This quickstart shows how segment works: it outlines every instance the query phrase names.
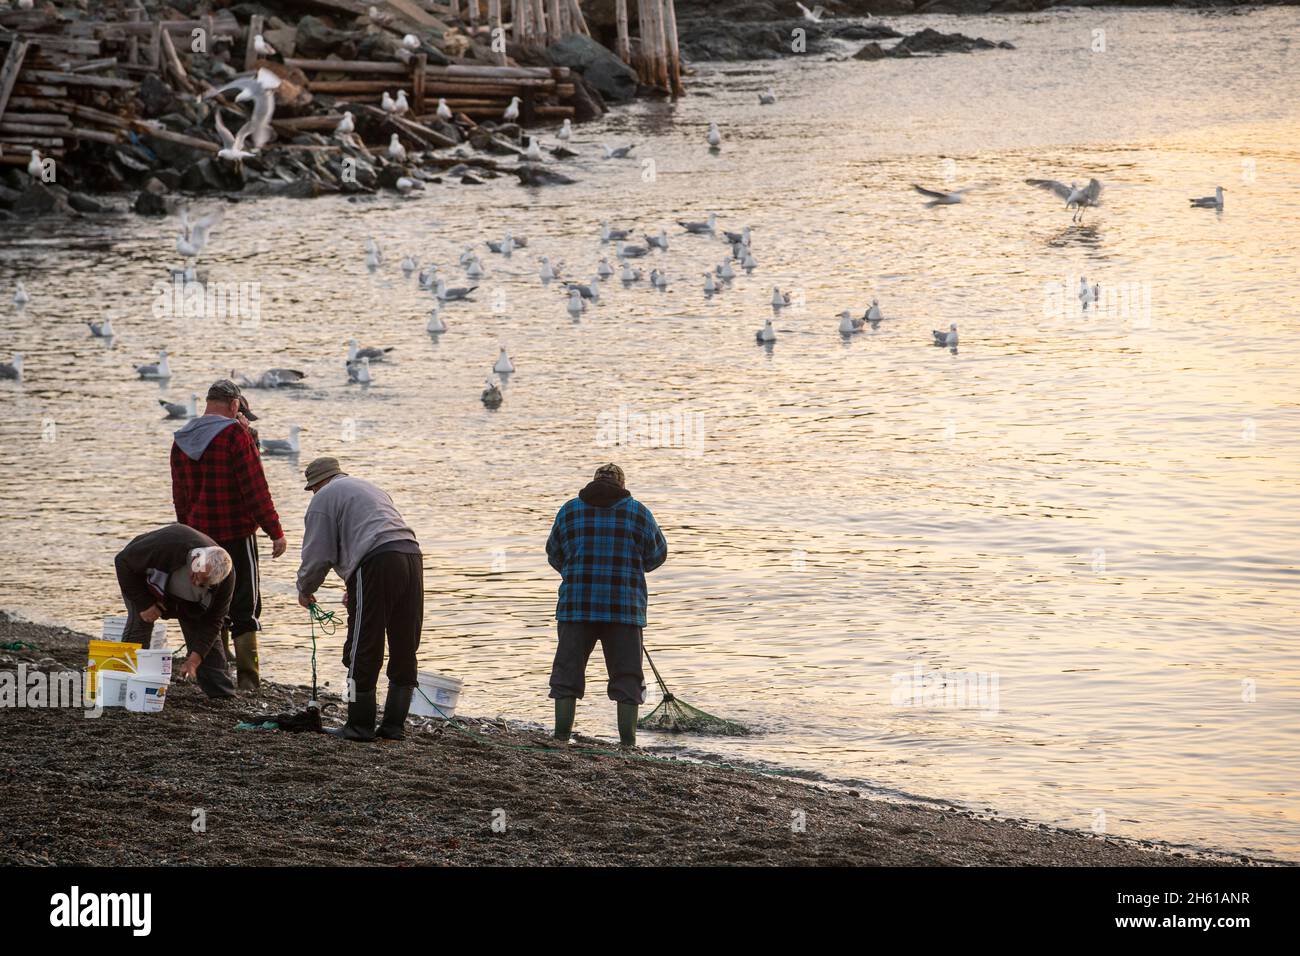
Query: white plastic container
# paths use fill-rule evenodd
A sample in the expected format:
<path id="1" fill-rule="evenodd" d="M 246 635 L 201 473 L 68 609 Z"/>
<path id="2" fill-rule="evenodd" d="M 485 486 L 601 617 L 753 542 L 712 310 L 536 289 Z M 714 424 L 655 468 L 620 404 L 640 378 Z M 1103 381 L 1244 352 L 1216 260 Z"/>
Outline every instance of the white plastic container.
<path id="1" fill-rule="evenodd" d="M 126 683 L 126 693 L 125 706 L 128 711 L 147 713 L 159 712 L 163 710 L 169 680 L 157 677 L 148 677 L 136 675 L 130 675 Z"/>
<path id="2" fill-rule="evenodd" d="M 454 716 L 463 687 L 461 680 L 430 672 L 420 671 L 417 676 L 418 684 L 412 697 L 410 713 L 419 716 L 450 718 Z"/>
<path id="3" fill-rule="evenodd" d="M 173 656 L 171 651 L 167 649 L 142 649 L 136 652 L 136 675 L 143 677 L 155 677 L 170 681 L 173 663 Z"/>
<path id="4" fill-rule="evenodd" d="M 98 677 L 97 703 L 103 707 L 123 707 L 125 703 L 127 682 L 132 675 L 127 671 L 104 670 L 99 672 Z"/>

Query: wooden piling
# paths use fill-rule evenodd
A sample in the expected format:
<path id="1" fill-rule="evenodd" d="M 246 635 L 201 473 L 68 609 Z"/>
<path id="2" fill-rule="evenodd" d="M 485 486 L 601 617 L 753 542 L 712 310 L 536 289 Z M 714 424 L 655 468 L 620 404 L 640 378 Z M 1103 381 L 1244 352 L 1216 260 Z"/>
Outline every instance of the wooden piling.
<path id="1" fill-rule="evenodd" d="M 632 60 L 628 23 L 627 0 L 616 0 L 617 54 L 624 63 L 630 64 Z"/>
<path id="2" fill-rule="evenodd" d="M 244 72 L 251 72 L 258 57 L 255 47 L 255 38 L 261 35 L 264 27 L 264 17 L 259 14 L 254 14 L 250 18 L 248 34 L 246 41 L 244 65 Z"/>

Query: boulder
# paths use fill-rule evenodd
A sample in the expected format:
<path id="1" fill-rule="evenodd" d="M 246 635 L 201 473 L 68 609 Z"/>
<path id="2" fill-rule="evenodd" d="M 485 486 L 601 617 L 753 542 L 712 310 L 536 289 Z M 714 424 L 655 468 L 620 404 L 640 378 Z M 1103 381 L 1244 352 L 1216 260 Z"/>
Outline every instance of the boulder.
<path id="1" fill-rule="evenodd" d="M 575 92 L 572 102 L 575 110 L 574 121 L 580 123 L 599 118 L 608 110 L 601 95 L 584 77 L 578 74 L 575 78 Z"/>
<path id="2" fill-rule="evenodd" d="M 972 38 L 958 33 L 944 34 L 929 27 L 902 39 L 889 53 L 895 56 L 923 53 L 936 54 L 1001 48 L 1014 49 L 1010 43 L 995 43 L 984 38 Z"/>
<path id="3" fill-rule="evenodd" d="M 621 102 L 635 98 L 638 84 L 635 72 L 612 52 L 587 36 L 574 34 L 550 45 L 546 51 L 553 64 L 567 67 L 582 74 L 583 78 L 606 100 Z"/>
<path id="4" fill-rule="evenodd" d="M 245 183 L 245 178 L 237 166 L 212 157 L 207 157 L 191 164 L 182 172 L 180 187 L 187 192 L 203 192 L 241 189 Z"/>
<path id="5" fill-rule="evenodd" d="M 18 218 L 35 218 L 47 215 L 70 212 L 70 206 L 62 192 L 45 183 L 32 182 L 11 205 L 11 210 Z"/>
<path id="6" fill-rule="evenodd" d="M 174 111 L 179 103 L 172 89 L 156 74 L 147 72 L 141 82 L 137 94 L 143 115 L 149 118 L 157 118 Z"/>
<path id="7" fill-rule="evenodd" d="M 173 203 L 167 195 L 166 187 L 157 179 L 153 177 L 146 185 L 136 198 L 132 208 L 137 214 L 152 216 L 165 216 L 171 214 Z"/>
<path id="8" fill-rule="evenodd" d="M 308 14 L 298 21 L 294 41 L 294 50 L 299 57 L 315 59 L 324 58 L 332 53 L 337 53 L 342 59 L 355 59 L 358 48 L 363 36 L 346 31 L 331 28 L 323 20 Z"/>
<path id="9" fill-rule="evenodd" d="M 869 42 L 853 56 L 855 59 L 868 60 L 877 60 L 889 57 L 891 53 L 880 46 L 878 42 Z"/>
<path id="10" fill-rule="evenodd" d="M 101 214 L 111 212 L 113 207 L 102 203 L 83 193 L 75 192 L 69 192 L 67 199 L 68 205 L 77 212 L 85 214 Z"/>
<path id="11" fill-rule="evenodd" d="M 572 184 L 575 180 L 563 174 L 549 170 L 539 165 L 533 164 L 522 164 L 511 171 L 519 178 L 521 185 L 534 186 Z"/>

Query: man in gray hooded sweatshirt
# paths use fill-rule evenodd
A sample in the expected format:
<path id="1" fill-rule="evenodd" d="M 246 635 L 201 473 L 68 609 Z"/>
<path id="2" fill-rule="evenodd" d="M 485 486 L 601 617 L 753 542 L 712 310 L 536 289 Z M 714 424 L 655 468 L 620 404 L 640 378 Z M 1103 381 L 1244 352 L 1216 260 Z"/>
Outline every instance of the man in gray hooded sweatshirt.
<path id="1" fill-rule="evenodd" d="M 230 554 L 234 564 L 235 589 L 228 614 L 234 639 L 238 686 L 243 691 L 256 690 L 260 683 L 257 641 L 261 605 L 256 532 L 259 527 L 272 539 L 272 558 L 280 557 L 288 548 L 262 467 L 259 451 L 243 411 L 247 409 L 239 386 L 225 378 L 214 383 L 208 391 L 205 412 L 175 433 L 171 456 L 172 488 L 177 521 L 204 533 Z"/>

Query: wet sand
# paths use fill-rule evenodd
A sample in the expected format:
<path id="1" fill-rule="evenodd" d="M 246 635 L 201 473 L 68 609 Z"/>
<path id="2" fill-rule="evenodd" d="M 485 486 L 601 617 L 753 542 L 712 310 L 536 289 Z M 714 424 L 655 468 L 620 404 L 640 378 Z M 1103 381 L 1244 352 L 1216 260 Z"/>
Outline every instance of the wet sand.
<path id="1" fill-rule="evenodd" d="M 193 685 L 175 684 L 160 715 L 112 710 L 90 720 L 79 710 L 0 710 L 0 801 L 6 809 L 0 840 L 0 863 L 14 865 L 357 865 L 1026 865 L 1157 866 L 1265 862 L 1199 852 L 1186 852 L 944 808 L 890 803 L 745 770 L 706 766 L 643 751 L 617 753 L 608 742 L 586 738 L 567 748 L 556 747 L 543 733 L 508 727 L 504 721 L 466 718 L 458 730 L 433 722 L 409 726 L 405 742 L 352 744 L 321 735 L 234 729 L 245 716 L 300 710 L 309 696 L 306 688 L 266 684 L 256 697 L 211 702 Z M 24 641 L 36 649 L 0 650 L 0 670 L 83 666 L 87 636 L 11 620 L 0 611 L 0 644 Z M 195 809 L 202 809 L 207 832 L 194 832 Z"/>

